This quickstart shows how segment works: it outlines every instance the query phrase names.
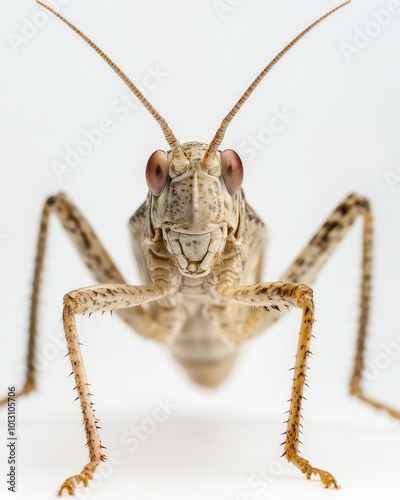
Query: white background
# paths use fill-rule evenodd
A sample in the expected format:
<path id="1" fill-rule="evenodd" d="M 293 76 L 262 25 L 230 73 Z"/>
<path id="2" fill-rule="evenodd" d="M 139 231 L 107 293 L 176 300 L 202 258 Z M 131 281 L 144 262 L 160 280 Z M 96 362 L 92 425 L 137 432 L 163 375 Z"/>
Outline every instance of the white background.
<path id="1" fill-rule="evenodd" d="M 353 497 L 398 499 L 399 423 L 347 396 L 358 314 L 361 241 L 361 223 L 357 224 L 332 258 L 315 285 L 316 319 L 302 450 L 315 466 L 330 469 L 344 488 L 338 492 L 324 492 L 318 481 L 306 482 L 295 469 L 280 462 L 283 422 L 290 391 L 290 377 L 300 316 L 295 310 L 271 331 L 246 345 L 235 372 L 224 385 L 213 391 L 195 387 L 160 345 L 140 339 L 116 318 L 102 317 L 79 321 L 88 373 L 103 428 L 102 438 L 109 451 L 118 450 L 122 459 L 87 497 L 187 498 L 217 500 L 260 498 L 349 498 Z M 398 352 L 400 344 L 398 296 L 400 241 L 400 182 L 390 189 L 384 173 L 400 174 L 400 103 L 399 14 L 366 43 L 366 47 L 346 60 L 341 44 L 353 44 L 357 27 L 363 31 L 374 18 L 371 12 L 386 9 L 390 1 L 356 0 L 312 31 L 276 66 L 232 122 L 222 147 L 243 150 L 243 143 L 269 125 L 275 109 L 285 109 L 295 117 L 251 162 L 244 153 L 246 197 L 269 226 L 270 239 L 265 279 L 276 279 L 333 209 L 348 193 L 355 191 L 370 198 L 375 216 L 374 286 L 367 360 L 378 369 L 365 385 L 367 392 L 400 408 Z M 124 274 L 134 283 L 140 281 L 131 254 L 126 222 L 145 197 L 144 165 L 153 150 L 167 147 L 161 131 L 147 111 L 138 106 L 125 120 L 111 109 L 114 102 L 130 92 L 98 56 L 61 23 L 45 13 L 48 22 L 22 44 L 13 48 L 9 34 L 21 35 L 24 23 L 38 19 L 40 9 L 32 0 L 3 0 L 0 11 L 2 77 L 1 108 L 0 258 L 1 276 L 1 393 L 22 382 L 30 291 L 40 210 L 46 197 L 59 191 L 68 193 L 90 220 Z M 221 0 L 219 14 L 213 1 L 63 1 L 62 12 L 102 47 L 139 86 L 146 81 L 149 67 L 167 73 L 156 88 L 148 91 L 149 100 L 166 119 L 180 141 L 210 141 L 224 115 L 267 62 L 303 28 L 338 3 L 330 1 Z M 19 498 L 53 498 L 59 484 L 86 463 L 83 433 L 68 362 L 60 336 L 62 296 L 66 291 L 93 283 L 57 222 L 51 223 L 41 305 L 39 391 L 19 402 Z M 79 166 L 57 179 L 53 162 L 65 163 L 66 147 L 76 148 L 86 130 L 96 129 L 103 118 L 111 119 L 114 129 Z M 134 452 L 121 442 L 122 434 L 152 415 L 157 398 L 169 398 L 179 407 Z M 1 493 L 6 492 L 6 412 L 1 411 Z M 248 481 L 263 468 L 269 472 L 257 488 Z M 391 359 L 384 351 L 390 344 L 393 349 Z"/>

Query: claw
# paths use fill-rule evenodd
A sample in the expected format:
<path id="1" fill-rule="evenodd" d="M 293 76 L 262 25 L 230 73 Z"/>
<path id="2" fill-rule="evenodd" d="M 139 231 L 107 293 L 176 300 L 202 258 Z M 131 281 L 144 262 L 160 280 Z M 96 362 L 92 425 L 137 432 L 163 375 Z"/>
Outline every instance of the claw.
<path id="1" fill-rule="evenodd" d="M 77 486 L 83 485 L 83 487 L 87 487 L 90 480 L 92 480 L 95 470 L 99 462 L 91 462 L 85 466 L 79 475 L 72 476 L 65 481 L 62 485 L 59 491 L 58 496 L 63 496 L 65 492 L 69 495 L 73 495 L 76 487 Z"/>
<path id="2" fill-rule="evenodd" d="M 313 474 L 318 475 L 325 488 L 333 487 L 335 489 L 339 489 L 340 487 L 337 483 L 333 475 L 328 472 L 324 470 L 313 467 L 311 465 L 307 460 L 297 455 L 295 455 L 290 461 L 294 463 L 300 470 L 304 474 L 305 474 L 307 479 L 310 479 Z"/>
<path id="3" fill-rule="evenodd" d="M 340 487 L 337 483 L 335 479 L 330 473 L 326 473 L 325 475 L 321 476 L 321 473 L 320 476 L 321 480 L 325 486 L 325 488 L 329 488 L 332 487 L 335 489 L 339 489 Z"/>

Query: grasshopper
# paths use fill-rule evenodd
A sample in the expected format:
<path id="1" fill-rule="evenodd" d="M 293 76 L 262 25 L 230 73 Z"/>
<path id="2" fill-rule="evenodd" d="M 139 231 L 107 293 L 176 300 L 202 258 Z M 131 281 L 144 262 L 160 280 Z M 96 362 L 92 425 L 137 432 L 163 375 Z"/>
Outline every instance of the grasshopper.
<path id="1" fill-rule="evenodd" d="M 157 150 L 149 158 L 145 171 L 149 192 L 146 200 L 129 220 L 134 252 L 144 285 L 128 285 L 87 221 L 70 199 L 63 194 L 52 196 L 46 201 L 42 212 L 32 294 L 26 381 L 18 396 L 32 392 L 36 383 L 35 357 L 37 337 L 37 312 L 49 217 L 56 214 L 96 281 L 101 284 L 74 290 L 64 296 L 63 321 L 69 356 L 81 406 L 90 460 L 78 474 L 65 480 L 58 492 L 72 494 L 78 485 L 87 486 L 100 462 L 106 459 L 100 439 L 98 421 L 94 412 L 74 316 L 97 312 L 114 311 L 141 336 L 166 344 L 174 357 L 196 383 L 215 388 L 230 374 L 243 342 L 261 333 L 283 316 L 291 306 L 301 309 L 302 313 L 283 454 L 308 478 L 316 474 L 325 487 L 339 488 L 333 474 L 310 464 L 298 451 L 303 395 L 314 320 L 314 300 L 311 286 L 329 256 L 360 216 L 364 221 L 360 316 L 355 358 L 349 392 L 362 400 L 399 418 L 400 412 L 366 396 L 362 388 L 362 375 L 371 286 L 372 217 L 368 200 L 353 193 L 340 203 L 295 260 L 276 282 L 260 282 L 266 238 L 264 224 L 245 199 L 242 189 L 243 165 L 239 155 L 231 149 L 219 150 L 229 123 L 264 77 L 297 42 L 323 20 L 350 2 L 346 1 L 314 22 L 296 37 L 263 69 L 226 116 L 209 144 L 194 142 L 180 144 L 166 122 L 129 78 L 99 47 L 60 14 L 38 1 L 74 31 L 98 53 L 126 84 L 159 124 L 170 147 L 170 151 Z"/>

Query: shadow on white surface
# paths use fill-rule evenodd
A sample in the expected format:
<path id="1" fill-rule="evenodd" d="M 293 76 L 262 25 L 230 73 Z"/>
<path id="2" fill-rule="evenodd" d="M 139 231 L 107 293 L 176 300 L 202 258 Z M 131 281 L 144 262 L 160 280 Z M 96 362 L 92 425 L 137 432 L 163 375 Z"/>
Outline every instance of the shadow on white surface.
<path id="1" fill-rule="evenodd" d="M 322 426 L 307 424 L 303 438 L 302 453 L 317 467 L 325 468 L 334 474 L 342 487 L 339 491 L 326 491 L 317 479 L 306 481 L 294 467 L 280 458 L 282 449 L 277 446 L 276 422 L 260 418 L 242 419 L 228 415 L 217 417 L 188 415 L 168 418 L 152 433 L 148 433 L 138 446 L 132 439 L 120 439 L 131 428 L 132 420 L 108 420 L 102 433 L 109 459 L 95 477 L 92 488 L 78 490 L 76 498 L 108 499 L 112 498 L 171 499 L 247 500 L 254 499 L 317 499 L 334 498 L 339 500 L 352 498 L 375 499 L 379 496 L 389 500 L 399 498 L 398 483 L 400 435 L 397 431 L 364 427 Z M 21 421 L 19 425 L 18 499 L 44 499 L 56 498 L 57 488 L 68 475 L 77 473 L 86 461 L 83 432 L 69 422 L 55 422 Z"/>

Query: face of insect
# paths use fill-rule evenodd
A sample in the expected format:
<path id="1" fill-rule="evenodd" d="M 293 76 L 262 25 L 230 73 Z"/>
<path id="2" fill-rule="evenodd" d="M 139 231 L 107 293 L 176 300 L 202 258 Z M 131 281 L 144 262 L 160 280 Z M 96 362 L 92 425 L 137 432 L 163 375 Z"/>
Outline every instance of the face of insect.
<path id="1" fill-rule="evenodd" d="M 239 156 L 232 150 L 217 152 L 212 168 L 204 169 L 202 161 L 208 145 L 201 143 L 186 143 L 181 146 L 189 162 L 185 168 L 176 168 L 172 152 L 157 151 L 151 155 L 146 168 L 146 179 L 150 190 L 151 222 L 153 230 L 160 229 L 166 246 L 180 272 L 185 276 L 194 277 L 207 276 L 225 248 L 227 237 L 235 237 L 239 221 L 239 208 L 242 198 L 240 187 L 243 179 L 243 167 Z"/>

